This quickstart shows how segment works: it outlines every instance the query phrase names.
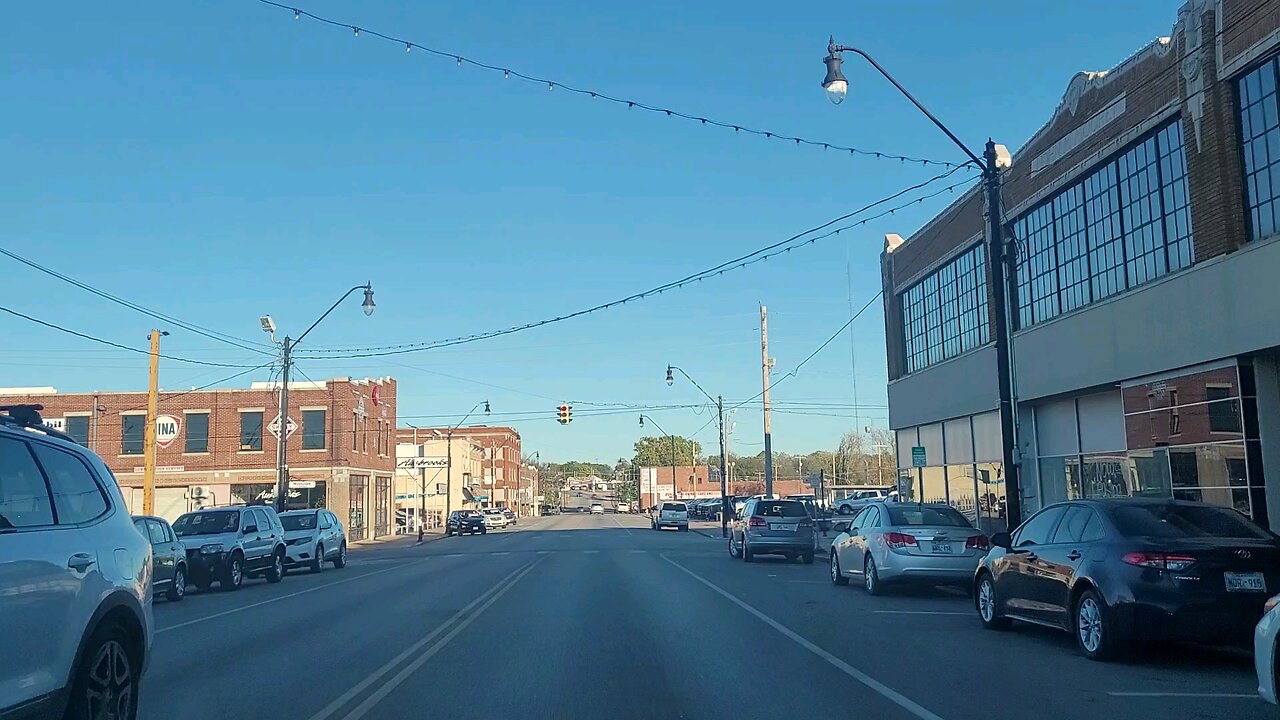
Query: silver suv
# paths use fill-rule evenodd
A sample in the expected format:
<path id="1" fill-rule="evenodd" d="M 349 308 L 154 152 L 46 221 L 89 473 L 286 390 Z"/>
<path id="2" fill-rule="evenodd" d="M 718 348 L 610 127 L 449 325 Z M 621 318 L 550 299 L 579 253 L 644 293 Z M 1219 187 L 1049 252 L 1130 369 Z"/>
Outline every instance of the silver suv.
<path id="1" fill-rule="evenodd" d="M 115 479 L 100 458 L 63 434 L 42 425 L 39 405 L 0 406 L 0 589 L 0 634 L 5 652 L 0 664 L 0 717 L 12 714 L 77 718 L 101 717 L 136 718 L 139 682 L 149 660 L 154 629 L 151 606 L 151 545 L 135 528 Z"/>
<path id="2" fill-rule="evenodd" d="M 238 591 L 247 575 L 261 575 L 274 584 L 285 576 L 286 546 L 283 527 L 274 509 L 268 506 L 233 506 L 198 510 L 182 515 L 171 526 L 186 549 L 188 571 L 191 582 L 202 591 L 207 591 L 216 579 L 222 590 Z"/>

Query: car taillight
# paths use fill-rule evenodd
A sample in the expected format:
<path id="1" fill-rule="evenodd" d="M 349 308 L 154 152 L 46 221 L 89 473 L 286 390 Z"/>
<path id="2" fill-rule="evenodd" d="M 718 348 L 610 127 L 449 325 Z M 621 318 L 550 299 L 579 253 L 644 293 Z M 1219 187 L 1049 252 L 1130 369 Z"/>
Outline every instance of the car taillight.
<path id="1" fill-rule="evenodd" d="M 1162 570 L 1181 571 L 1191 566 L 1196 561 L 1194 557 L 1160 552 L 1129 552 L 1122 557 L 1122 561 L 1131 565 Z"/>
<path id="2" fill-rule="evenodd" d="M 766 525 L 764 518 L 752 516 L 749 520 L 749 526 L 754 527 L 762 527 Z"/>
<path id="3" fill-rule="evenodd" d="M 990 544 L 988 537 L 984 535 L 977 535 L 967 538 L 965 546 L 969 549 L 989 550 Z"/>
<path id="4" fill-rule="evenodd" d="M 915 537 L 907 534 L 895 532 L 888 532 L 883 535 L 885 543 L 888 547 L 896 549 L 909 546 L 917 546 L 917 541 Z"/>

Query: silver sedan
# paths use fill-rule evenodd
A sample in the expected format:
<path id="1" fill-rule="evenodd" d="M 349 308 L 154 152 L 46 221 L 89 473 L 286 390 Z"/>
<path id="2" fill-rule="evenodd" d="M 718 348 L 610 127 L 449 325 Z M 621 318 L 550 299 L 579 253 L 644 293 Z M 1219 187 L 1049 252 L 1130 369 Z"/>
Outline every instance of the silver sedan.
<path id="1" fill-rule="evenodd" d="M 845 585 L 851 577 L 861 578 L 867 593 L 880 594 L 886 584 L 914 581 L 924 584 L 970 584 L 979 561 L 989 550 L 989 539 L 977 529 L 960 513 L 949 505 L 888 502 L 879 501 L 868 504 L 832 541 L 830 549 L 830 577 L 834 584 Z"/>

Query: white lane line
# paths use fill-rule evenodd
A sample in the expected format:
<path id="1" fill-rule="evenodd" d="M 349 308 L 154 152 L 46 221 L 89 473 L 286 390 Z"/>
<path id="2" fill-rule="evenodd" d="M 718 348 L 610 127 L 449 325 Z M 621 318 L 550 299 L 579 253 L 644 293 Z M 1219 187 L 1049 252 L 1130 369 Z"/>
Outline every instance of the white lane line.
<path id="1" fill-rule="evenodd" d="M 545 555 L 550 554 L 551 551 L 545 550 L 541 550 L 537 551 L 538 556 L 539 555 Z"/>
<path id="2" fill-rule="evenodd" d="M 609 516 L 618 527 L 624 530 L 628 536 L 633 536 L 630 529 L 622 525 L 622 523 L 618 520 L 616 515 Z"/>
<path id="3" fill-rule="evenodd" d="M 600 552 L 599 550 L 594 549 L 590 549 L 588 550 L 583 550 L 584 554 L 596 554 Z"/>
<path id="4" fill-rule="evenodd" d="M 644 554 L 648 552 L 647 550 L 639 549 L 632 549 L 629 553 L 636 554 Z"/>
<path id="5" fill-rule="evenodd" d="M 662 558 L 673 566 L 740 607 L 794 642 L 813 653 L 858 682 L 922 720 L 942 720 L 942 718 L 909 698 L 878 681 L 833 655 L 727 591 L 662 554 Z"/>
<path id="6" fill-rule="evenodd" d="M 1115 697 L 1162 698 L 1166 697 L 1171 698 L 1237 698 L 1260 699 L 1256 693 L 1225 693 L 1203 692 L 1109 692 L 1105 694 Z"/>
<path id="7" fill-rule="evenodd" d="M 465 554 L 463 553 L 448 553 L 450 554 L 445 554 L 439 556 L 441 557 L 461 557 Z"/>
<path id="8" fill-rule="evenodd" d="M 963 616 L 970 616 L 976 614 L 972 612 L 950 611 L 923 611 L 901 610 L 873 610 L 872 613 L 883 614 L 922 615 L 940 615 Z"/>
<path id="9" fill-rule="evenodd" d="M 196 624 L 254 608 L 263 606 L 348 582 L 391 571 L 403 569 L 404 567 L 419 564 L 425 560 L 424 558 L 419 560 L 402 565 L 382 569 L 349 577 L 336 581 L 315 586 L 299 591 L 238 607 L 180 623 L 157 629 L 156 634 L 162 633 Z"/>
<path id="10" fill-rule="evenodd" d="M 824 585 L 829 583 L 831 581 L 821 580 L 787 580 L 783 582 L 795 584 L 820 584 Z"/>
<path id="11" fill-rule="evenodd" d="M 406 649 L 313 715 L 309 720 L 322 720 L 330 716 L 356 696 L 389 672 L 406 659 L 415 654 L 423 647 L 482 602 L 504 587 L 504 583 L 531 569 L 539 561 L 535 560 L 522 566 L 495 583 L 464 607 L 442 623 L 425 636 Z"/>
<path id="12" fill-rule="evenodd" d="M 512 554 L 509 552 L 511 551 L 499 551 L 497 552 L 493 552 L 487 554 L 503 556 Z"/>
<path id="13" fill-rule="evenodd" d="M 345 720 L 357 720 L 362 717 L 374 706 L 401 684 L 473 622 L 488 608 L 519 582 L 522 577 L 530 572 L 541 560 L 534 560 L 519 571 L 515 577 L 506 582 L 469 616 L 459 622 L 442 638 L 399 672 L 342 718 Z"/>

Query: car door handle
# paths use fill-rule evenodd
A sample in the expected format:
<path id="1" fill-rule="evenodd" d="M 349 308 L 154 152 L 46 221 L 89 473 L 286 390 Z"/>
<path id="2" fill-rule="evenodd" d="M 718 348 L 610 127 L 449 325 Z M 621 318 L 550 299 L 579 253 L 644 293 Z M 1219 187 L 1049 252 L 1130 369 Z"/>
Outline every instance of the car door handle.
<path id="1" fill-rule="evenodd" d="M 83 571 L 87 568 L 95 563 L 96 559 L 91 555 L 87 553 L 76 553 L 71 556 L 66 563 L 68 567 L 77 571 Z"/>
<path id="2" fill-rule="evenodd" d="M 1066 557 L 1070 560 L 1074 561 L 1080 559 L 1083 555 L 1077 550 L 1073 549 Z"/>

